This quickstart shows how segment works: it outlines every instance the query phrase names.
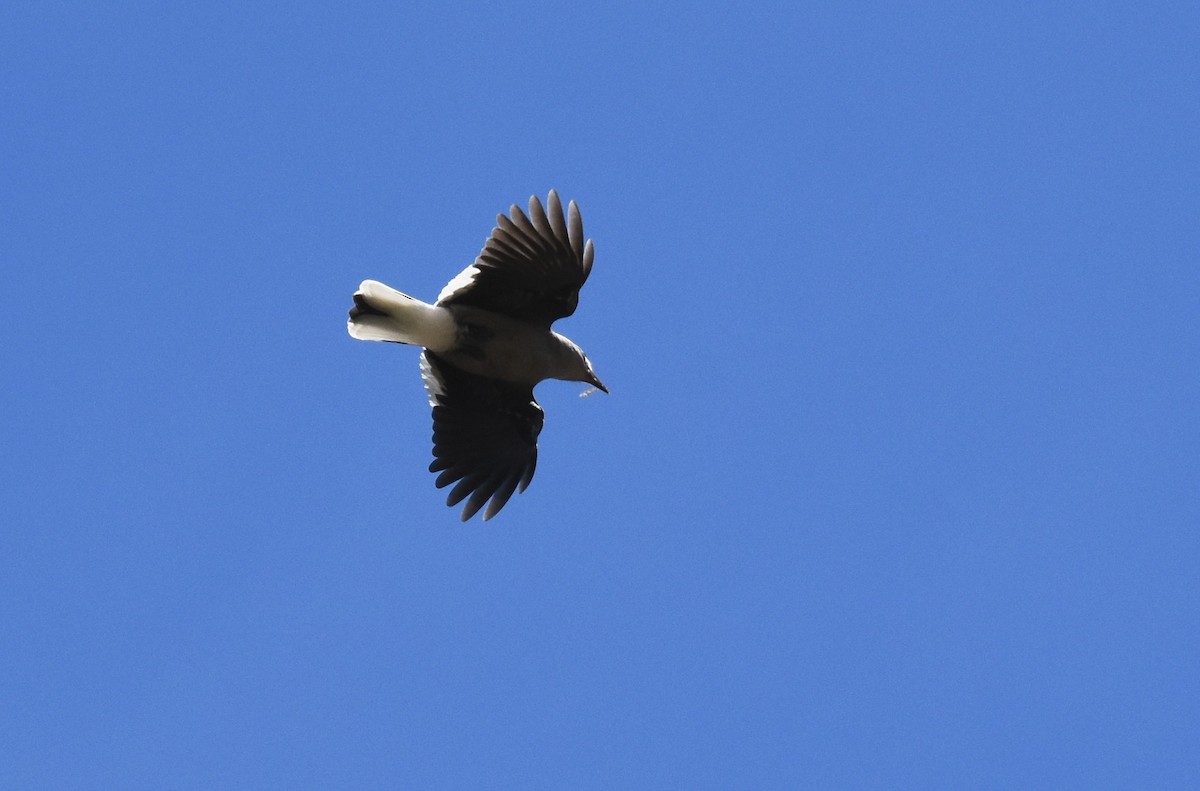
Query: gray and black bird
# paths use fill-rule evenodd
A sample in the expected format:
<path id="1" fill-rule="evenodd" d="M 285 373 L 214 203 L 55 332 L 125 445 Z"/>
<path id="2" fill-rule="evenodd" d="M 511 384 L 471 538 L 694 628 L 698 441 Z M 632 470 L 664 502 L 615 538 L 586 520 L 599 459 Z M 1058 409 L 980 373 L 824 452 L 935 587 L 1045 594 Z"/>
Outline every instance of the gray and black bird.
<path id="1" fill-rule="evenodd" d="M 530 198 L 528 216 L 514 204 L 508 216 L 501 215 L 475 262 L 450 281 L 431 305 L 370 279 L 361 283 L 349 312 L 348 333 L 356 339 L 424 346 L 419 364 L 433 413 L 433 456 L 429 471 L 439 473 L 435 483 L 438 489 L 454 483 L 446 502 L 451 507 L 466 499 L 461 516 L 464 522 L 486 505 L 483 520 L 493 517 L 516 491 L 524 491 L 533 477 L 537 460 L 537 439 L 543 425 L 543 412 L 533 395 L 533 387 L 547 378 L 584 382 L 608 393 L 585 354 L 574 342 L 550 329 L 554 321 L 572 315 L 595 258 L 593 242 L 585 239 L 579 209 L 572 200 L 565 220 L 558 195 L 551 189 L 545 209 L 536 195 Z"/>

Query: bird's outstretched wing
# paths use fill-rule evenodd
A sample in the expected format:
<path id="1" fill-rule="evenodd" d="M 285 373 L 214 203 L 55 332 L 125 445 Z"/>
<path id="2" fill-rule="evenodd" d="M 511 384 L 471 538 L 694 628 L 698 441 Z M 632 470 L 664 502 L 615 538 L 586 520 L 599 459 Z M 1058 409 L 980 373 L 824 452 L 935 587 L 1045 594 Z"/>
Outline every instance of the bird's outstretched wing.
<path id="1" fill-rule="evenodd" d="M 467 305 L 492 311 L 547 328 L 557 319 L 571 315 L 577 307 L 579 292 L 590 272 L 594 258 L 594 247 L 591 239 L 585 242 L 582 222 L 578 208 L 572 200 L 565 222 L 557 193 L 552 189 L 547 197 L 548 212 L 536 196 L 530 197 L 528 218 L 514 203 L 509 216 L 499 215 L 494 229 L 476 260 L 445 287 L 438 298 L 438 305 Z"/>
<path id="2" fill-rule="evenodd" d="M 467 498 L 461 517 L 465 522 L 491 500 L 482 518 L 486 521 L 499 512 L 515 491 L 524 491 L 534 475 L 537 458 L 537 438 L 543 426 L 543 412 L 533 397 L 532 388 L 468 373 L 449 364 L 427 349 L 420 358 L 422 375 L 433 409 L 433 451 L 435 458 L 428 469 L 440 473 L 435 481 L 438 489 L 457 482 L 448 495 L 447 505 L 454 506 Z"/>

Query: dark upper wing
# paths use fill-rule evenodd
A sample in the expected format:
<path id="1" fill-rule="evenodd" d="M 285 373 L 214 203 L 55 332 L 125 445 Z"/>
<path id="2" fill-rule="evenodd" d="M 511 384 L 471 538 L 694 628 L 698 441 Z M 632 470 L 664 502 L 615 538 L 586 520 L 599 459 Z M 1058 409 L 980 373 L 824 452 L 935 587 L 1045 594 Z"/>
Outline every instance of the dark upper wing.
<path id="1" fill-rule="evenodd" d="M 440 488 L 457 481 L 446 501 L 450 507 L 468 497 L 461 519 L 465 522 L 491 499 L 482 519 L 488 520 L 501 509 L 516 490 L 524 491 L 534 475 L 537 457 L 536 441 L 543 424 L 543 412 L 534 399 L 531 388 L 500 381 L 462 371 L 427 350 L 422 355 L 421 370 L 433 409 L 433 451 L 435 458 L 429 468 L 431 472 L 440 472 L 435 485 Z"/>
<path id="2" fill-rule="evenodd" d="M 550 190 L 547 213 L 536 196 L 530 197 L 528 217 L 514 204 L 508 217 L 498 215 L 497 224 L 475 262 L 451 281 L 438 296 L 438 305 L 466 305 L 493 311 L 548 328 L 553 321 L 571 315 L 577 306 L 579 291 L 589 275 L 594 257 L 594 248 L 590 239 L 585 244 L 580 213 L 574 201 L 569 204 L 568 219 L 564 221 L 561 204 L 555 190 Z"/>

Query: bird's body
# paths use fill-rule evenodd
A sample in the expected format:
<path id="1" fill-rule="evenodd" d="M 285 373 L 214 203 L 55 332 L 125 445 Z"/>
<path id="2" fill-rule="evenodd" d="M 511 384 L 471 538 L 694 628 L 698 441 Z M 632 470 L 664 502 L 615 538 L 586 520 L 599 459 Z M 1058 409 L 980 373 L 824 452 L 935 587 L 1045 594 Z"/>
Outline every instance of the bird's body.
<path id="1" fill-rule="evenodd" d="M 545 330 L 491 311 L 464 306 L 453 306 L 449 309 L 458 328 L 457 344 L 441 356 L 448 362 L 463 370 L 479 375 L 532 386 L 546 379 L 575 379 L 577 373 L 586 375 L 586 368 L 580 369 L 576 364 L 580 357 L 578 347 L 556 332 Z"/>
<path id="2" fill-rule="evenodd" d="M 355 295 L 347 327 L 354 338 L 423 346 L 421 370 L 433 410 L 435 459 L 429 469 L 439 473 L 437 487 L 457 482 L 447 501 L 451 506 L 469 496 L 461 518 L 468 519 L 490 500 L 484 520 L 500 510 L 515 490 L 527 487 L 535 469 L 542 412 L 531 392 L 535 384 L 550 378 L 586 382 L 607 392 L 580 347 L 549 328 L 555 319 L 572 314 L 595 255 L 591 240 L 584 244 L 581 218 L 572 201 L 568 226 L 555 191 L 550 191 L 548 214 L 536 197 L 530 198 L 530 219 L 514 205 L 508 218 L 502 215 L 477 260 L 448 284 L 434 304 L 425 303 L 376 281 L 364 281 Z"/>

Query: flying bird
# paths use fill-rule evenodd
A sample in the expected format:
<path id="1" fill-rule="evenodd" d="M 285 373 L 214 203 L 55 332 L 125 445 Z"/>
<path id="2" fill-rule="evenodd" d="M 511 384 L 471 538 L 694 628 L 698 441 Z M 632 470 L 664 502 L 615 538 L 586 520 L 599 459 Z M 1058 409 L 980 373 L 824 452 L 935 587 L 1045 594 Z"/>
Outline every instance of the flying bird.
<path id="1" fill-rule="evenodd" d="M 451 508 L 466 499 L 460 518 L 465 522 L 487 504 L 483 517 L 486 522 L 504 506 L 515 491 L 524 491 L 533 477 L 537 460 L 537 439 L 543 425 L 543 411 L 532 394 L 534 386 L 547 378 L 584 382 L 608 393 L 585 354 L 575 343 L 550 328 L 554 321 L 572 315 L 594 260 L 593 241 L 585 241 L 580 213 L 574 201 L 570 202 L 566 221 L 556 191 L 549 191 L 546 210 L 536 195 L 530 198 L 528 216 L 515 204 L 506 218 L 502 213 L 476 260 L 447 284 L 431 305 L 370 279 L 362 282 L 354 296 L 347 326 L 349 334 L 356 339 L 424 346 L 419 366 L 432 409 L 434 461 L 429 466 L 438 489 L 455 483 L 446 500 Z"/>

